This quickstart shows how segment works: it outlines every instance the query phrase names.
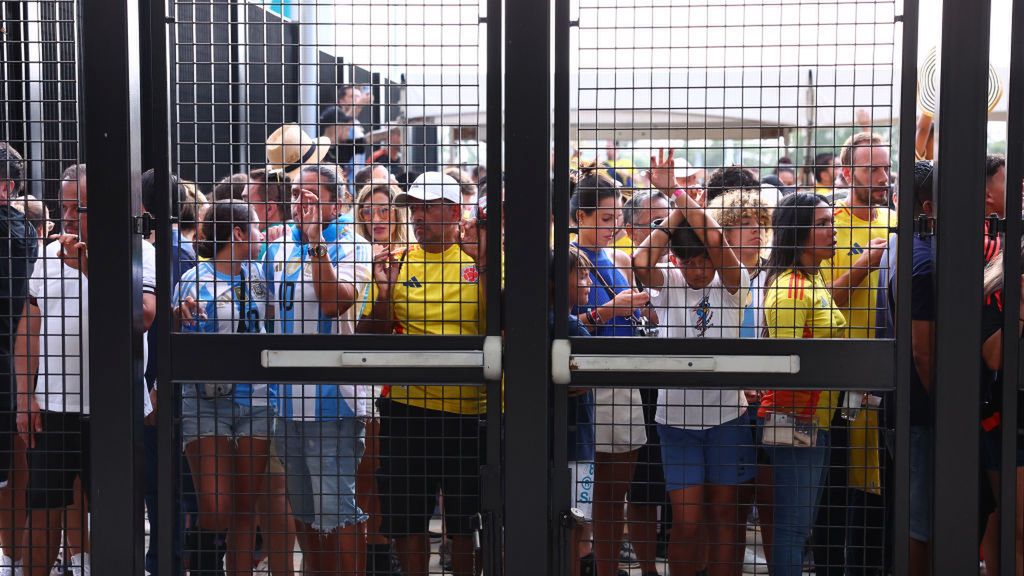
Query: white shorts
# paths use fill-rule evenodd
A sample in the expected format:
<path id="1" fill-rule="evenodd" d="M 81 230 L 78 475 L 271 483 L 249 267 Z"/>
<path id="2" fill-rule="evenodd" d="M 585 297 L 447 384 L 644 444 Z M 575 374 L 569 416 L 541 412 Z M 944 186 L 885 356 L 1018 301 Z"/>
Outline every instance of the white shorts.
<path id="1" fill-rule="evenodd" d="M 595 427 L 596 451 L 602 453 L 626 453 L 641 448 L 647 441 L 642 400 L 638 389 L 622 388 L 595 388 Z"/>

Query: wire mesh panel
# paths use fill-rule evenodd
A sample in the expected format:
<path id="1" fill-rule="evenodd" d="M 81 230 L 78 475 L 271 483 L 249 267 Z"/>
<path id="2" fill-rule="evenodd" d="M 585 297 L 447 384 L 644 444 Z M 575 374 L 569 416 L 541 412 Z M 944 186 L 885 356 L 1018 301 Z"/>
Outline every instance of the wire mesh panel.
<path id="1" fill-rule="evenodd" d="M 90 454 L 88 255 L 87 176 L 80 143 L 77 2 L 45 3 L 4 3 L 0 8 L 0 178 L 0 269 L 3 296 L 0 300 L 0 340 L 2 344 L 0 406 L 0 574 L 89 573 L 88 501 Z M 152 298 L 153 281 L 149 281 L 146 299 Z"/>
<path id="2" fill-rule="evenodd" d="M 890 567 L 886 477 L 892 452 L 885 449 L 894 373 L 883 369 L 854 387 L 820 374 L 821 389 L 772 388 L 799 370 L 800 343 L 793 343 L 791 356 L 763 355 L 747 339 L 892 339 L 891 292 L 896 225 L 893 162 L 896 2 L 611 2 L 581 0 L 572 6 L 576 35 L 571 67 L 568 229 L 556 227 L 556 234 L 569 234 L 569 334 L 578 341 L 609 336 L 681 339 L 667 358 L 638 356 L 635 372 L 665 372 L 631 383 L 626 361 L 589 370 L 621 370 L 621 383 L 568 392 L 569 459 L 576 501 L 590 522 L 576 550 L 581 573 L 615 574 L 624 569 L 640 574 L 841 574 L 882 573 Z M 688 351 L 687 340 L 736 339 L 735 350 L 710 355 Z M 738 387 L 718 387 L 701 381 L 701 372 L 750 374 Z M 622 347 L 638 354 L 644 345 L 629 343 Z"/>
<path id="3" fill-rule="evenodd" d="M 176 420 L 184 453 L 177 485 L 185 507 L 179 521 L 183 565 L 193 574 L 248 573 L 256 566 L 275 574 L 478 574 L 482 566 L 480 469 L 484 462 L 488 397 L 483 384 L 448 384 L 445 378 L 413 385 L 388 370 L 432 365 L 413 337 L 468 337 L 485 335 L 488 278 L 497 283 L 498 262 L 488 274 L 486 203 L 485 12 L 480 0 L 384 3 L 311 0 L 279 3 L 173 2 L 173 52 L 172 195 L 179 213 L 173 258 L 175 330 L 186 336 L 238 335 L 239 342 L 271 334 L 293 337 L 283 350 L 266 350 L 260 359 L 215 349 L 202 358 L 173 357 L 173 362 L 256 362 L 278 371 L 256 383 L 202 377 L 174 382 L 180 398 Z M 335 370 L 339 377 L 305 381 L 288 368 Z M 346 367 L 380 369 L 372 383 L 344 377 Z M 351 336 L 339 349 L 325 350 L 315 339 Z M 394 335 L 381 351 L 381 335 Z"/>

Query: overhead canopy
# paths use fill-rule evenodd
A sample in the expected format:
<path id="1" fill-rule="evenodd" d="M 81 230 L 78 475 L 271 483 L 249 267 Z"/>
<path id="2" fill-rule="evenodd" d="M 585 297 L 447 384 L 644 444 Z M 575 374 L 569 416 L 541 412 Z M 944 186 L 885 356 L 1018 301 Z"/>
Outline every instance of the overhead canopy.
<path id="1" fill-rule="evenodd" d="M 900 69 L 894 66 L 711 68 L 666 71 L 646 70 L 582 70 L 570 78 L 570 123 L 571 139 L 632 141 L 649 139 L 712 140 L 774 138 L 794 129 L 808 127 L 853 126 L 858 109 L 867 112 L 872 127 L 894 126 L 899 116 Z M 474 127 L 479 139 L 486 140 L 486 78 L 461 74 L 451 79 L 442 76 L 408 77 L 404 108 L 409 122 L 455 128 Z M 1008 107 L 1005 96 L 990 115 L 990 120 L 1005 120 Z M 1002 78 L 1008 78 L 1007 69 L 996 69 Z"/>

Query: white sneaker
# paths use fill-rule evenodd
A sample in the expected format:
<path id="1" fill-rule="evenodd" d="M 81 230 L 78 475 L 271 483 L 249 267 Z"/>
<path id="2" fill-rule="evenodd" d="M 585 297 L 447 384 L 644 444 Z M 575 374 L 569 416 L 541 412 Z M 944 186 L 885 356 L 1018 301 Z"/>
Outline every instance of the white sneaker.
<path id="1" fill-rule="evenodd" d="M 745 549 L 743 570 L 744 574 L 768 574 L 769 572 L 766 560 L 760 550 L 749 546 Z"/>
<path id="2" fill-rule="evenodd" d="M 15 564 L 13 559 L 8 556 L 4 555 L 0 555 L 0 576 L 15 576 Z"/>
<path id="3" fill-rule="evenodd" d="M 80 553 L 82 554 L 77 554 L 71 557 L 70 566 L 73 576 L 91 576 L 90 557 L 88 553 Z"/>

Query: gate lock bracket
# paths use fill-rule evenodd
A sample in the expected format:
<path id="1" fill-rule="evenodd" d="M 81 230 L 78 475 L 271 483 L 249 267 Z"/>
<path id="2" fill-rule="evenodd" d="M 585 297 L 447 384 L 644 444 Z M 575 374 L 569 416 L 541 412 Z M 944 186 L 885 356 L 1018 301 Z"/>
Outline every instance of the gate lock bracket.
<path id="1" fill-rule="evenodd" d="M 155 220 L 150 213 L 144 211 L 144 213 L 134 218 L 134 232 L 140 236 L 147 237 L 153 232 Z"/>

